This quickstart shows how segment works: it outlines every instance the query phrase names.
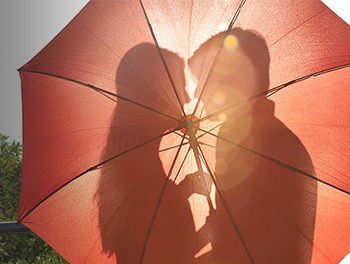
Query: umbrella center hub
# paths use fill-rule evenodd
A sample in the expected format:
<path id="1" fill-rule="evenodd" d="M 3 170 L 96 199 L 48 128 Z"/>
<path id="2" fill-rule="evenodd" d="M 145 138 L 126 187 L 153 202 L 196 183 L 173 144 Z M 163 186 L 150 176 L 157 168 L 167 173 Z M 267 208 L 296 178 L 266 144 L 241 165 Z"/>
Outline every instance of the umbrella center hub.
<path id="1" fill-rule="evenodd" d="M 196 116 L 192 116 L 190 113 L 190 115 L 186 115 L 181 121 L 181 127 L 180 131 L 184 134 L 188 134 L 191 135 L 192 133 L 195 134 L 199 128 L 199 120 Z"/>

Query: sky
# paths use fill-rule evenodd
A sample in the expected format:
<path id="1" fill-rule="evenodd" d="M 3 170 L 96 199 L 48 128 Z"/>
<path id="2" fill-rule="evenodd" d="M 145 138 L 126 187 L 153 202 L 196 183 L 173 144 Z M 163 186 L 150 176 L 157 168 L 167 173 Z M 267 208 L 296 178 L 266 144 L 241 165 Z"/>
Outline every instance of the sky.
<path id="1" fill-rule="evenodd" d="M 20 79 L 17 70 L 27 62 L 47 44 L 86 4 L 89 0 L 1 0 L 0 3 L 0 99 L 0 132 L 10 136 L 11 140 L 22 141 L 22 120 L 21 97 Z"/>
<path id="2" fill-rule="evenodd" d="M 20 83 L 19 75 L 17 69 L 22 66 L 27 62 L 47 44 L 76 14 L 80 9 L 84 7 L 88 0 L 2 0 L 0 4 L 0 70 L 0 132 L 10 136 L 10 139 L 22 142 L 22 117 Z M 350 0 L 322 0 L 328 6 L 350 25 Z"/>

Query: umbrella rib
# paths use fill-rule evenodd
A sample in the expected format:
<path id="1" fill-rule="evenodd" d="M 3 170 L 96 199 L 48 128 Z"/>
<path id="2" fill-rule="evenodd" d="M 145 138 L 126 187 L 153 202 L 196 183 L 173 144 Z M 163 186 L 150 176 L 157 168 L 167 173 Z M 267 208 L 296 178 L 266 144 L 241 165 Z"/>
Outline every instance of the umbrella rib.
<path id="1" fill-rule="evenodd" d="M 213 71 L 221 53 L 223 46 L 224 40 L 229 33 L 230 29 L 232 29 L 233 26 L 239 15 L 242 8 L 246 1 L 247 0 L 241 0 L 241 1 L 234 14 L 233 18 L 232 18 L 228 27 L 222 39 L 218 50 L 212 63 L 209 71 L 207 75 L 201 91 L 197 101 L 194 109 L 192 113 L 192 117 L 194 116 L 198 108 L 205 89 L 208 83 Z"/>
<path id="2" fill-rule="evenodd" d="M 151 111 L 169 118 L 174 120 L 179 121 L 179 119 L 159 111 L 150 107 L 137 102 L 127 98 L 111 92 L 98 87 L 91 84 L 86 83 L 66 77 L 55 74 L 45 72 L 30 70 L 28 70 L 21 69 L 18 71 L 23 72 L 21 71 L 26 72 L 32 73 L 41 74 L 56 78 L 65 80 L 71 82 L 90 88 L 95 91 L 105 96 L 111 100 L 115 102 L 117 102 L 117 101 L 108 96 L 113 96 L 117 98 L 128 102 Z"/>
<path id="3" fill-rule="evenodd" d="M 170 147 L 169 147 L 158 151 L 161 152 L 162 152 L 173 149 L 180 146 L 181 145 L 177 145 Z M 214 148 L 216 148 L 216 146 L 208 144 L 207 143 L 198 141 L 199 144 L 207 146 Z M 182 145 L 187 145 L 190 143 L 188 142 L 187 142 Z M 201 136 L 205 135 L 206 134 L 202 134 Z"/>
<path id="4" fill-rule="evenodd" d="M 187 41 L 188 41 L 187 46 L 187 56 L 186 61 L 187 65 L 186 72 L 186 79 L 189 80 L 190 80 L 189 74 L 190 76 L 190 71 L 188 65 L 188 63 L 190 55 L 191 40 L 192 24 L 193 5 L 193 0 L 191 0 L 191 4 L 189 20 L 188 36 Z"/>
<path id="5" fill-rule="evenodd" d="M 242 145 L 236 143 L 221 136 L 216 135 L 210 132 L 200 129 L 204 132 L 207 132 L 208 134 L 213 136 L 224 141 L 234 145 L 240 148 L 252 153 L 261 157 L 277 164 L 292 171 L 294 171 L 300 173 L 300 174 L 317 181 L 337 190 L 342 192 L 346 194 L 350 194 L 350 192 L 342 189 L 334 185 L 327 182 L 297 168 L 278 160 L 259 152 L 253 150 Z"/>
<path id="6" fill-rule="evenodd" d="M 191 149 L 190 147 L 189 147 L 181 164 L 175 177 L 174 178 L 173 182 L 175 182 L 177 179 L 178 175 L 179 175 L 182 168 L 183 168 L 183 164 L 184 165 L 188 155 Z"/>
<path id="7" fill-rule="evenodd" d="M 30 210 L 25 214 L 18 220 L 19 223 L 24 220 L 25 216 L 26 217 L 34 210 L 45 201 L 69 184 L 84 175 L 89 172 L 97 169 L 101 166 L 121 156 L 141 147 L 158 139 L 168 135 L 172 133 L 177 130 L 179 129 L 177 128 L 170 130 L 163 134 L 157 136 L 137 145 L 120 153 L 109 158 L 91 167 L 73 178 L 48 194 L 48 195 L 39 202 Z"/>
<path id="8" fill-rule="evenodd" d="M 219 123 L 218 125 L 216 125 L 210 129 L 207 131 L 209 132 L 205 132 L 197 137 L 197 139 L 198 139 L 205 136 L 205 135 L 219 127 L 225 123 L 223 122 Z"/>
<path id="9" fill-rule="evenodd" d="M 173 90 L 176 96 L 178 102 L 182 111 L 183 115 L 186 116 L 184 109 L 179 96 L 176 89 L 175 84 L 168 68 L 162 53 L 159 45 L 158 40 L 157 40 L 151 24 L 147 14 L 144 6 L 142 2 L 142 0 L 139 0 L 142 10 L 144 14 L 150 30 L 150 32 L 158 50 L 161 59 L 167 74 Z"/>
<path id="10" fill-rule="evenodd" d="M 212 148 L 216 148 L 216 146 L 203 142 L 199 141 L 198 142 L 199 145 L 207 146 Z"/>
<path id="11" fill-rule="evenodd" d="M 199 145 L 197 145 L 200 152 L 201 157 L 204 162 L 209 174 L 215 186 L 217 192 L 222 202 L 227 213 L 231 223 L 240 240 L 251 263 L 253 264 L 255 263 L 252 257 L 240 231 L 238 225 L 235 220 L 224 197 L 221 189 L 215 178 L 215 177 L 212 172 L 207 161 L 201 148 Z"/>
<path id="12" fill-rule="evenodd" d="M 180 144 L 177 145 L 163 149 L 159 150 L 159 152 L 162 152 L 170 150 L 176 148 L 180 146 Z M 182 146 L 187 145 L 189 144 L 189 142 L 187 142 L 182 144 L 184 145 Z"/>
<path id="13" fill-rule="evenodd" d="M 167 185 L 169 181 L 169 178 L 172 172 L 179 154 L 181 149 L 182 148 L 185 137 L 183 136 L 180 146 L 179 146 L 171 165 L 168 173 L 163 184 L 160 194 L 157 200 L 155 208 L 153 212 L 150 224 L 148 228 L 143 246 L 141 254 L 139 263 L 142 264 L 146 249 L 151 233 L 156 216 L 160 207 L 161 202 L 165 192 Z"/>
<path id="14" fill-rule="evenodd" d="M 251 97 L 242 101 L 235 103 L 224 108 L 220 110 L 206 116 L 198 120 L 194 121 L 194 123 L 203 121 L 209 119 L 238 106 L 244 103 L 246 103 L 258 98 L 262 96 L 266 96 L 267 99 L 269 97 L 281 90 L 293 84 L 303 81 L 312 77 L 316 77 L 323 74 L 334 71 L 342 69 L 350 66 L 350 63 L 347 64 L 345 64 L 327 69 L 307 75 L 293 80 L 277 86 L 268 90 Z"/>
<path id="15" fill-rule="evenodd" d="M 323 74 L 334 71 L 342 69 L 350 66 L 350 63 L 346 63 L 348 64 L 345 64 L 333 67 L 307 75 L 293 80 L 283 84 L 270 89 L 267 92 L 267 96 L 265 97 L 269 97 L 271 96 L 277 92 L 285 88 L 290 85 L 303 81 L 310 78 L 311 77 L 316 77 Z"/>
<path id="16" fill-rule="evenodd" d="M 159 152 L 161 152 L 169 150 L 180 146 L 181 145 L 177 145 L 163 149 L 159 150 Z M 213 127 L 209 130 L 208 131 L 210 132 L 214 130 L 218 127 L 222 125 L 224 123 L 222 122 L 217 125 Z M 197 137 L 197 140 L 203 137 L 209 133 L 207 132 L 206 132 L 202 134 Z M 199 144 L 206 145 L 212 147 L 216 147 L 211 145 L 210 145 L 203 142 L 200 142 L 198 141 Z M 173 133 L 182 137 L 183 135 L 180 134 L 175 131 Z M 182 145 L 186 145 L 190 143 L 189 141 L 185 143 Z M 187 137 L 186 139 L 188 139 Z"/>
<path id="17" fill-rule="evenodd" d="M 174 134 L 179 135 L 177 136 L 183 137 L 183 134 L 180 133 L 176 131 L 174 131 Z"/>

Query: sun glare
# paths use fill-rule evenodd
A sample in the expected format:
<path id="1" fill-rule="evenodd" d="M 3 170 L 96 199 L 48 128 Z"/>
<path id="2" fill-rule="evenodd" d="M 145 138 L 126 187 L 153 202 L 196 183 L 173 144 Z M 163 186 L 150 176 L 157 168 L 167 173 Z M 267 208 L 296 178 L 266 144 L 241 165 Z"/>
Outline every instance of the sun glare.
<path id="1" fill-rule="evenodd" d="M 226 99 L 225 93 L 221 90 L 217 90 L 217 92 L 216 90 L 212 98 L 212 99 L 216 106 L 221 106 L 225 103 Z"/>
<path id="2" fill-rule="evenodd" d="M 238 45 L 238 41 L 237 37 L 231 34 L 230 34 L 226 36 L 224 40 L 224 46 L 228 51 L 232 51 L 236 49 Z"/>

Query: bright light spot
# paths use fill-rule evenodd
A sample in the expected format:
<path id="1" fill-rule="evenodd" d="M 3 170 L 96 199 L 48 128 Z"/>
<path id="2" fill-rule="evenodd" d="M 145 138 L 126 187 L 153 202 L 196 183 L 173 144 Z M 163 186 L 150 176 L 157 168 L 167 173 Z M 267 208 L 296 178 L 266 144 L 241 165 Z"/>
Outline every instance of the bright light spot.
<path id="1" fill-rule="evenodd" d="M 237 48 L 238 44 L 238 40 L 236 36 L 229 34 L 229 35 L 225 37 L 224 42 L 224 46 L 228 51 L 232 51 Z"/>
<path id="2" fill-rule="evenodd" d="M 199 99 L 195 97 L 195 92 L 197 88 L 197 82 L 196 77 L 192 74 L 188 68 L 189 67 L 187 63 L 186 66 L 187 67 L 185 70 L 186 72 L 189 71 L 189 77 L 186 82 L 186 92 L 187 92 L 190 99 L 190 101 L 184 104 L 184 109 L 185 113 L 192 113 L 195 106 L 198 100 Z"/>
<path id="3" fill-rule="evenodd" d="M 251 133 L 251 128 L 253 120 L 253 116 L 252 107 L 250 103 L 246 103 L 236 107 L 229 111 L 222 113 L 223 116 L 219 115 L 219 120 L 225 121 L 225 128 L 223 128 L 222 132 L 228 133 L 233 141 L 238 144 L 239 144 L 245 140 L 247 136 Z M 236 89 L 232 87 L 224 88 L 225 93 L 225 97 L 228 102 L 225 102 L 225 106 L 230 105 L 232 101 L 232 105 L 239 102 L 243 102 L 248 100 L 248 96 L 240 89 Z"/>
<path id="4" fill-rule="evenodd" d="M 209 243 L 208 243 L 197 252 L 194 256 L 195 260 L 196 259 L 205 254 L 211 251 L 212 249 L 212 245 L 210 241 Z"/>
<path id="5" fill-rule="evenodd" d="M 216 161 L 216 174 L 224 174 L 226 173 L 228 169 L 228 165 L 225 159 L 221 158 L 218 158 Z"/>
<path id="6" fill-rule="evenodd" d="M 346 254 L 348 255 L 338 264 L 349 264 L 350 262 L 350 253 Z"/>
<path id="7" fill-rule="evenodd" d="M 188 200 L 192 214 L 195 230 L 196 232 L 200 230 L 206 223 L 206 220 L 210 213 L 210 211 L 207 199 L 205 195 L 197 194 L 198 193 L 193 193 L 188 199 Z"/>
<path id="8" fill-rule="evenodd" d="M 227 114 L 223 113 L 222 112 L 219 116 L 219 120 L 222 122 L 225 122 L 227 119 Z"/>
<path id="9" fill-rule="evenodd" d="M 213 94 L 212 101 L 213 101 L 215 105 L 220 106 L 224 104 L 226 100 L 226 97 L 224 92 L 220 90 L 216 90 L 218 91 L 215 91 L 214 96 Z"/>
<path id="10" fill-rule="evenodd" d="M 216 176 L 219 183 L 222 188 L 226 190 L 234 188 L 241 183 L 250 177 L 254 171 L 259 165 L 259 159 L 255 156 L 237 147 L 233 147 L 228 144 L 226 146 L 226 151 L 222 147 L 217 151 L 220 151 L 216 161 Z"/>
<path id="11" fill-rule="evenodd" d="M 215 209 L 217 209 L 216 202 L 216 190 L 215 185 L 216 184 L 212 183 L 212 186 L 210 194 L 210 199 L 212 203 L 213 209 L 217 210 Z"/>
<path id="12" fill-rule="evenodd" d="M 218 26 L 219 33 L 220 32 L 226 31 L 228 27 L 227 25 L 228 24 L 224 22 L 220 22 Z"/>

